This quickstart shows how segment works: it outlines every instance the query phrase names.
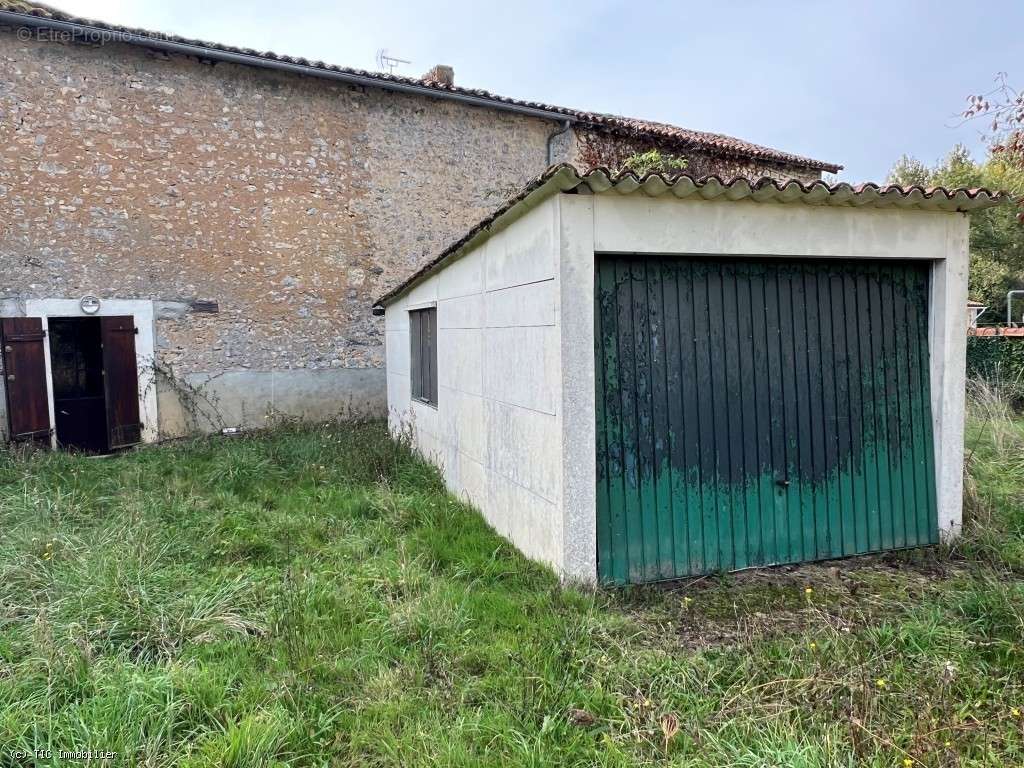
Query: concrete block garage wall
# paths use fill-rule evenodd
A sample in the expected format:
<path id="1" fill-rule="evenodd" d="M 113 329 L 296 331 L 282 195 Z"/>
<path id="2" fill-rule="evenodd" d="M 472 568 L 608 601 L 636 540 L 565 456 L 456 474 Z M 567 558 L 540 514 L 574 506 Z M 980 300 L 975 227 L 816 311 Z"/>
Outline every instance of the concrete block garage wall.
<path id="1" fill-rule="evenodd" d="M 386 308 L 386 339 L 390 427 L 395 431 L 410 429 L 420 450 L 440 466 L 449 489 L 480 509 L 489 523 L 531 557 L 563 569 L 562 458 L 558 197 L 547 201 Z M 438 314 L 438 408 L 410 400 L 408 310 L 436 305 Z"/>

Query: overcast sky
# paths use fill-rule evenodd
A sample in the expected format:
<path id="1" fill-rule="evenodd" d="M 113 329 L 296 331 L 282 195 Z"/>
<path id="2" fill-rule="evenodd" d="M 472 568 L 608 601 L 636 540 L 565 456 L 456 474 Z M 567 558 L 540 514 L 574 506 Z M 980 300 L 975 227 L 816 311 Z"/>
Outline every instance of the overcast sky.
<path id="1" fill-rule="evenodd" d="M 486 88 L 500 94 L 566 106 L 646 118 L 729 135 L 846 166 L 841 178 L 851 181 L 882 180 L 893 162 L 905 151 L 931 163 L 959 140 L 981 155 L 980 125 L 955 126 L 967 93 L 988 89 L 1000 70 L 1024 88 L 1024 1 L 994 0 L 975 5 L 947 0 L 865 0 L 854 2 L 785 0 L 640 2 L 592 0 L 583 4 L 518 0 L 495 3 L 471 0 L 377 0 L 359 3 L 288 0 L 49 0 L 53 5 L 77 15 L 365 69 L 376 69 L 375 54 L 381 48 L 412 62 L 396 72 L 417 77 L 438 62 L 454 65 L 458 85 Z"/>

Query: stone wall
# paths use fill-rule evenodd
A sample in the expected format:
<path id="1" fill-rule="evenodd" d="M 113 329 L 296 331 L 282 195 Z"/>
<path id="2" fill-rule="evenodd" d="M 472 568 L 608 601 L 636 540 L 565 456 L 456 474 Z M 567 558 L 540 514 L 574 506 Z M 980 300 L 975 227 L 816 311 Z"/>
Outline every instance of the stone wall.
<path id="1" fill-rule="evenodd" d="M 162 433 L 178 434 L 191 425 L 175 402 L 175 381 L 202 387 L 219 375 L 218 397 L 253 426 L 264 422 L 255 414 L 300 397 L 304 418 L 331 417 L 352 381 L 359 386 L 348 412 L 384 412 L 383 328 L 370 311 L 372 301 L 494 209 L 547 166 L 547 137 L 560 126 L 555 122 L 446 101 L 226 63 L 216 63 L 119 44 L 84 45 L 21 39 L 9 29 L 0 31 L 0 298 L 75 298 L 90 293 L 102 298 L 151 299 L 174 311 L 158 311 L 156 322 Z M 555 140 L 556 161 L 579 158 L 578 137 L 566 133 Z M 263 402 L 267 372 L 288 372 L 272 381 L 296 396 Z M 366 395 L 374 387 L 360 371 L 378 370 L 379 397 Z"/>
<path id="2" fill-rule="evenodd" d="M 370 313 L 372 300 L 485 215 L 546 166 L 546 140 L 554 125 L 540 119 L 222 63 L 212 64 L 123 45 L 92 47 L 20 40 L 8 33 L 0 36 L 0 296 L 25 298 L 97 296 L 216 303 L 217 313 L 176 312 L 158 321 L 159 362 L 176 376 L 225 371 L 305 370 L 378 368 L 383 365 L 382 326 Z M 383 377 L 378 406 L 384 408 Z"/>

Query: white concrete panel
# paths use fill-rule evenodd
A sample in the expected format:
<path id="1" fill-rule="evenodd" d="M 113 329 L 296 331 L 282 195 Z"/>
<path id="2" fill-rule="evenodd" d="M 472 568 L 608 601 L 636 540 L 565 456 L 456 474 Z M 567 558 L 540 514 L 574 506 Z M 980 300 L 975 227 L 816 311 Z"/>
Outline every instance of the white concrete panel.
<path id="1" fill-rule="evenodd" d="M 956 538 L 962 530 L 963 462 L 964 445 L 966 341 L 967 317 L 963 310 L 968 294 L 969 248 L 969 220 L 966 214 L 946 215 L 948 236 L 945 260 L 935 264 L 932 271 L 932 293 L 930 298 L 929 341 L 933 427 L 938 509 L 938 528 L 944 539 Z"/>
<path id="2" fill-rule="evenodd" d="M 443 299 L 458 297 L 481 293 L 484 288 L 484 263 L 483 250 L 479 249 L 461 257 L 447 266 L 439 275 L 438 298 Z"/>
<path id="3" fill-rule="evenodd" d="M 479 509 L 483 509 L 488 501 L 488 474 L 483 464 L 475 460 L 460 451 L 458 455 L 460 488 L 455 493 L 463 500 Z"/>
<path id="4" fill-rule="evenodd" d="M 389 428 L 394 435 L 404 432 L 410 419 L 410 380 L 407 375 L 395 374 L 388 371 L 387 378 L 388 416 Z"/>
<path id="5" fill-rule="evenodd" d="M 553 327 L 527 327 L 485 329 L 486 368 L 484 375 L 484 384 L 487 397 L 545 413 L 555 414 L 560 397 L 557 375 L 559 360 L 558 328 Z"/>
<path id="6" fill-rule="evenodd" d="M 404 297 L 406 308 L 409 310 L 426 306 L 436 303 L 438 296 L 439 277 L 435 274 L 413 287 Z"/>
<path id="7" fill-rule="evenodd" d="M 486 407 L 485 402 L 480 396 L 468 394 L 446 387 L 439 387 L 439 412 L 441 433 L 454 448 L 481 463 L 487 460 L 488 431 L 485 412 Z"/>
<path id="8" fill-rule="evenodd" d="M 614 193 L 594 196 L 595 214 L 594 248 L 599 252 L 679 254 L 766 255 L 856 258 L 941 258 L 946 248 L 946 222 L 951 214 L 886 208 L 859 208 L 729 201 L 714 202 L 638 196 L 626 197 Z"/>
<path id="9" fill-rule="evenodd" d="M 486 326 L 491 327 L 534 326 L 550 326 L 555 324 L 556 285 L 554 279 L 530 284 L 495 290 L 488 293 L 486 304 Z"/>
<path id="10" fill-rule="evenodd" d="M 548 564 L 557 570 L 561 562 L 561 517 L 558 507 L 500 476 L 492 474 L 489 480 L 488 503 L 485 509 L 485 517 L 496 530 L 510 539 L 526 556 Z"/>
<path id="11" fill-rule="evenodd" d="M 401 298 L 386 307 L 384 324 L 386 331 L 399 331 L 408 332 L 409 328 L 409 321 L 405 298 Z"/>
<path id="12" fill-rule="evenodd" d="M 554 223 L 555 199 L 549 199 L 486 242 L 485 256 L 486 264 L 486 289 L 491 290 L 532 283 L 552 278 L 556 271 L 556 233 Z"/>
<path id="13" fill-rule="evenodd" d="M 484 362 L 483 331 L 476 329 L 445 329 L 438 332 L 438 385 L 477 395 L 483 394 L 483 368 Z"/>
<path id="14" fill-rule="evenodd" d="M 561 434 L 558 420 L 555 416 L 521 408 L 494 401 L 487 401 L 488 464 L 493 471 L 553 503 L 560 501 L 561 474 Z"/>
<path id="15" fill-rule="evenodd" d="M 441 460 L 439 465 L 442 469 L 442 477 L 449 492 L 458 495 L 461 490 L 460 469 L 458 458 L 458 452 L 451 443 L 439 437 Z"/>
<path id="16" fill-rule="evenodd" d="M 435 437 L 440 436 L 440 418 L 437 408 L 414 399 L 411 399 L 409 408 L 410 424 L 415 434 L 426 433 Z"/>
<path id="17" fill-rule="evenodd" d="M 441 299 L 438 303 L 438 329 L 450 329 L 481 328 L 484 323 L 484 297 L 482 293 L 447 299 Z"/>
<path id="18" fill-rule="evenodd" d="M 408 328 L 404 330 L 385 330 L 385 351 L 386 365 L 389 373 L 406 375 L 410 375 L 410 361 L 411 349 Z"/>
<path id="19" fill-rule="evenodd" d="M 597 541 L 596 398 L 594 336 L 595 321 L 594 314 L 595 259 L 594 252 L 594 197 L 565 195 L 560 197 L 560 356 L 560 441 L 562 446 L 563 550 L 562 572 L 565 578 L 584 583 L 594 583 L 597 579 Z"/>
<path id="20" fill-rule="evenodd" d="M 444 444 L 436 437 L 432 434 L 422 431 L 417 431 L 415 443 L 416 447 L 420 454 L 429 462 L 434 464 L 441 470 L 442 474 L 446 474 L 446 454 Z"/>
<path id="21" fill-rule="evenodd" d="M 556 411 L 559 401 L 558 285 L 556 271 L 557 204 L 552 199 L 436 274 L 433 283 L 419 284 L 402 301 L 400 311 L 388 321 L 389 370 L 389 402 L 413 425 L 417 448 L 440 467 L 449 490 L 478 507 L 492 525 L 528 555 L 560 568 L 563 524 L 559 504 L 562 483 L 561 430 Z M 408 349 L 408 310 L 434 302 L 438 308 L 438 404 L 436 409 L 409 400 L 409 360 L 398 349 Z M 497 327 L 481 330 L 487 322 Z"/>

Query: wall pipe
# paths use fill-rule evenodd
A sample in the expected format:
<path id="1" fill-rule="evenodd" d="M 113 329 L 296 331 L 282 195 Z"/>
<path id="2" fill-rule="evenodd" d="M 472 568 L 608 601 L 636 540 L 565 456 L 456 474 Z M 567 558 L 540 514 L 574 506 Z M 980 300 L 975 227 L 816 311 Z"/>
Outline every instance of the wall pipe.
<path id="1" fill-rule="evenodd" d="M 553 157 L 553 140 L 557 137 L 565 133 L 569 130 L 571 122 L 569 119 L 564 119 L 561 126 L 547 137 L 547 163 L 549 167 L 554 164 Z"/>

